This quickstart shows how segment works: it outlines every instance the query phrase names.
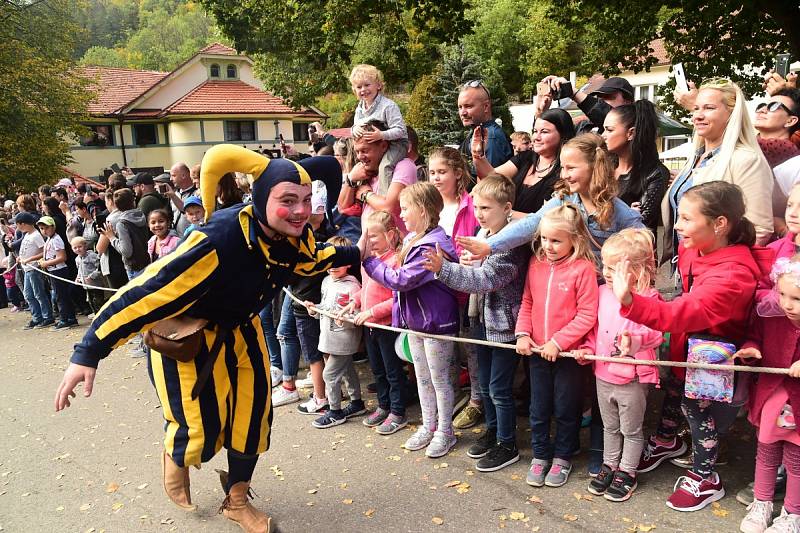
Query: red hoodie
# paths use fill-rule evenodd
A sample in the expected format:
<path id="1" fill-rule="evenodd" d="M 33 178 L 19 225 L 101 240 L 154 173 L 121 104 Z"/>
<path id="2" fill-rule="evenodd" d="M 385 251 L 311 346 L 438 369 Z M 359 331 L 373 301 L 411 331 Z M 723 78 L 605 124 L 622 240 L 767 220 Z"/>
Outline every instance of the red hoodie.
<path id="1" fill-rule="evenodd" d="M 678 251 L 679 255 L 678 266 L 682 278 L 683 294 L 670 302 L 634 294 L 630 306 L 620 308 L 620 315 L 656 330 L 670 332 L 670 359 L 674 361 L 685 361 L 688 335 L 695 333 L 704 333 L 723 337 L 741 346 L 746 336 L 750 313 L 755 294 L 757 282 L 762 276 L 761 269 L 754 258 L 750 248 L 745 245 L 730 245 L 703 256 L 695 249 L 685 249 L 681 243 Z M 682 379 L 685 374 L 684 369 L 674 368 L 675 374 Z"/>

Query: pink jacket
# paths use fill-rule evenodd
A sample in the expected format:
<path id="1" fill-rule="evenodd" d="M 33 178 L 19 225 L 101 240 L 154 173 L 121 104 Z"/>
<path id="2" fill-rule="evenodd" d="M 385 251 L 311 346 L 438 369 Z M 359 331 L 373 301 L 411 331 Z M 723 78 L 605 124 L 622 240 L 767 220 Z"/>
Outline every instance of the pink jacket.
<path id="1" fill-rule="evenodd" d="M 796 246 L 794 241 L 796 234 L 787 233 L 784 237 L 773 242 L 766 246 L 767 249 L 772 250 L 775 254 L 773 264 L 778 259 L 784 257 L 791 258 L 796 252 Z M 759 301 L 768 296 L 772 290 L 773 284 L 769 275 L 760 278 L 756 298 Z"/>
<path id="2" fill-rule="evenodd" d="M 470 237 L 475 236 L 479 224 L 474 214 L 473 198 L 470 194 L 465 192 L 461 198 L 459 206 L 454 223 L 453 232 L 451 236 L 457 253 L 460 257 L 463 248 L 456 242 L 456 237 L 461 236 L 465 236 Z"/>
<path id="3" fill-rule="evenodd" d="M 370 277 L 362 266 L 362 288 L 359 300 L 357 303 L 362 311 L 372 310 L 373 317 L 367 321 L 385 325 L 391 325 L 392 317 L 393 294 L 391 290 L 385 287 Z M 391 249 L 378 258 L 391 268 L 397 268 L 397 254 L 396 250 Z"/>
<path id="4" fill-rule="evenodd" d="M 609 356 L 615 351 L 614 342 L 618 334 L 626 331 L 631 334 L 631 351 L 635 359 L 650 360 L 656 360 L 655 350 L 661 343 L 663 338 L 661 333 L 621 316 L 619 312 L 621 306 L 611 289 L 606 284 L 599 288 L 598 320 L 594 330 L 589 334 L 588 346 L 596 355 Z M 595 376 L 608 383 L 622 385 L 630 382 L 634 378 L 625 378 L 608 370 L 610 363 L 595 361 L 594 366 Z M 638 365 L 635 370 L 640 383 L 659 383 L 658 369 L 654 366 Z M 655 289 L 651 289 L 643 295 L 658 297 L 658 293 Z"/>
<path id="5" fill-rule="evenodd" d="M 529 263 L 521 305 L 515 331 L 517 335 L 524 333 L 530 335 L 534 342 L 540 346 L 551 340 L 563 351 L 578 348 L 595 326 L 597 320 L 598 300 L 598 289 L 596 269 L 592 262 L 582 259 L 572 261 L 562 260 L 556 263 L 540 260 L 534 257 Z"/>
<path id="6" fill-rule="evenodd" d="M 164 239 L 161 245 L 159 258 L 160 258 L 172 252 L 180 244 L 181 240 L 177 234 L 171 233 Z M 147 246 L 148 255 L 152 258 L 155 250 L 157 237 L 153 234 L 148 241 Z"/>

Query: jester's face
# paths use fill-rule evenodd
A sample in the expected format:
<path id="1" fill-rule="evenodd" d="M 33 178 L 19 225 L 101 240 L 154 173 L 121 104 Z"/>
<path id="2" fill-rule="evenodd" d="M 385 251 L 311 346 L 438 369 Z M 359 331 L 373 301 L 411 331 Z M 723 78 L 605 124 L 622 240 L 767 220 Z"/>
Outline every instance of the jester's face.
<path id="1" fill-rule="evenodd" d="M 311 185 L 301 185 L 289 182 L 282 182 L 272 186 L 267 202 L 265 211 L 269 228 L 280 234 L 292 237 L 300 237 L 311 215 Z"/>

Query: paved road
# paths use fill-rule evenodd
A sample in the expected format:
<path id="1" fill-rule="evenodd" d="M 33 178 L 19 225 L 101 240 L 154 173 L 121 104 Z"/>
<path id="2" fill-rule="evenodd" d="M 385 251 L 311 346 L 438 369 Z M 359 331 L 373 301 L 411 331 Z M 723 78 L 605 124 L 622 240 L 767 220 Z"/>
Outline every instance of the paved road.
<path id="1" fill-rule="evenodd" d="M 671 465 L 643 477 L 636 495 L 627 503 L 614 504 L 586 493 L 585 456 L 576 457 L 576 471 L 566 486 L 556 489 L 527 487 L 524 480 L 530 457 L 526 420 L 520 419 L 519 443 L 524 451 L 522 461 L 497 473 L 480 474 L 464 451 L 480 434 L 466 429 L 452 454 L 437 460 L 426 459 L 422 452 L 407 453 L 400 447 L 413 429 L 383 438 L 354 421 L 325 431 L 310 427 L 311 418 L 297 413 L 293 405 L 276 409 L 272 449 L 261 459 L 253 482 L 258 506 L 274 514 L 283 532 L 324 531 L 542 531 L 622 532 L 627 531 L 736 531 L 745 509 L 729 495 L 716 507 L 693 513 L 677 513 L 663 505 L 680 471 Z M 83 327 L 66 332 L 21 330 L 28 317 L 0 312 L 0 530 L 17 532 L 158 531 L 228 532 L 241 531 L 216 513 L 223 496 L 213 469 L 224 467 L 222 455 L 192 474 L 192 493 L 200 511 L 188 515 L 169 504 L 160 486 L 161 418 L 159 404 L 147 378 L 144 359 L 130 359 L 125 346 L 117 350 L 101 365 L 92 399 L 78 398 L 71 409 L 57 415 L 53 410 L 53 396 L 73 343 L 82 335 Z M 753 442 L 752 432 L 740 420 L 731 439 L 733 462 L 719 469 L 732 496 L 752 476 Z M 418 422 L 419 409 L 411 410 L 411 419 Z"/>

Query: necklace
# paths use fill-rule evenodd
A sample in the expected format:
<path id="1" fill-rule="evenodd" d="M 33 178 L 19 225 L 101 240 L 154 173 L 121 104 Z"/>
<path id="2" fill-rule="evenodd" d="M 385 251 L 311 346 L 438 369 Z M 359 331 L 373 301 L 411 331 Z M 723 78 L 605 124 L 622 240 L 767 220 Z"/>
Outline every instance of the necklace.
<path id="1" fill-rule="evenodd" d="M 539 174 L 547 173 L 548 172 L 554 167 L 556 160 L 554 159 L 548 166 L 540 169 L 538 166 L 538 161 L 535 170 L 536 173 Z"/>

